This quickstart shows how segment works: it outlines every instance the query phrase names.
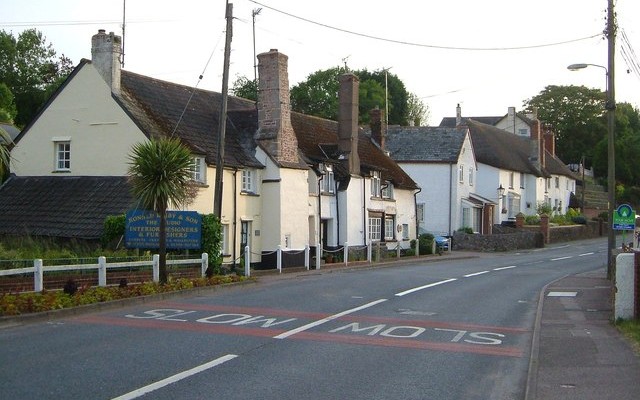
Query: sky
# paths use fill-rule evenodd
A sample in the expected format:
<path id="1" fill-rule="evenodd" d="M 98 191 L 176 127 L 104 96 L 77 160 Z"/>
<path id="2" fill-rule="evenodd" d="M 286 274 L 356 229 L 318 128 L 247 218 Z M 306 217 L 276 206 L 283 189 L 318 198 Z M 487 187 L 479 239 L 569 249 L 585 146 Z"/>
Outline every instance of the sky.
<path id="1" fill-rule="evenodd" d="M 403 81 L 408 91 L 417 95 L 430 109 L 429 125 L 438 125 L 443 117 L 455 117 L 456 104 L 460 104 L 463 116 L 501 116 L 512 106 L 521 111 L 524 101 L 538 94 L 548 85 L 579 85 L 606 90 L 606 69 L 596 67 L 571 72 L 566 67 L 577 62 L 607 66 L 607 43 L 602 34 L 606 25 L 607 0 L 401 0 L 387 1 L 333 0 L 310 1 L 296 0 L 234 0 L 229 86 L 240 76 L 254 77 L 254 12 L 255 16 L 255 54 L 277 49 L 289 57 L 289 79 L 292 87 L 316 71 L 346 65 L 352 70 L 365 69 L 372 71 L 386 69 Z M 0 0 L 0 28 L 17 36 L 25 29 L 37 28 L 56 51 L 78 64 L 82 58 L 91 59 L 91 36 L 101 29 L 121 35 L 125 15 L 124 69 L 155 78 L 221 92 L 223 73 L 225 37 L 225 0 L 102 0 L 98 2 L 83 0 Z M 615 93 L 617 102 L 628 102 L 640 108 L 640 0 L 617 0 L 615 6 L 619 30 L 616 43 Z"/>

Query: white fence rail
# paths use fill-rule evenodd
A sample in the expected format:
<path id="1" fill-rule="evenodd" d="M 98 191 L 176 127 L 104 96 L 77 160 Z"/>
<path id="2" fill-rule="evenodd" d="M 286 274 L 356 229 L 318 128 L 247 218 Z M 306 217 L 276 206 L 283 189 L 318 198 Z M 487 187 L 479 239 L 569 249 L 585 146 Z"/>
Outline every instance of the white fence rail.
<path id="1" fill-rule="evenodd" d="M 74 264 L 50 266 L 43 266 L 43 259 L 35 259 L 33 267 L 21 268 L 4 270 L 0 270 L 0 276 L 7 276 L 29 274 L 33 274 L 34 282 L 34 292 L 41 292 L 44 288 L 44 282 L 43 277 L 45 272 L 66 271 L 93 270 L 98 270 L 98 286 L 106 286 L 106 276 L 107 270 L 112 269 L 137 267 L 152 266 L 154 283 L 159 281 L 159 255 L 155 254 L 151 260 L 128 262 L 118 262 L 108 263 L 106 257 L 102 256 L 98 258 L 98 263 L 94 264 Z M 201 266 L 201 276 L 205 276 L 206 270 L 208 266 L 208 253 L 203 253 L 200 258 L 192 259 L 166 260 L 167 266 L 174 265 L 193 265 L 197 264 Z"/>

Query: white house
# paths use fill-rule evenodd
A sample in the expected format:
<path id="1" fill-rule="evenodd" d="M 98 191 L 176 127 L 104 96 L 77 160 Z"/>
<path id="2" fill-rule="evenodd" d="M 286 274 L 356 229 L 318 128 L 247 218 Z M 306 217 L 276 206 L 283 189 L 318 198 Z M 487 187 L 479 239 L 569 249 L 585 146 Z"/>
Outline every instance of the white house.
<path id="1" fill-rule="evenodd" d="M 571 194 L 575 192 L 576 179 L 574 174 L 555 154 L 555 142 L 553 133 L 548 129 L 544 128 L 541 122 L 533 115 L 517 114 L 512 106 L 505 116 L 491 117 L 478 117 L 462 118 L 460 106 L 458 105 L 455 118 L 442 118 L 441 127 L 468 126 L 478 165 L 478 175 L 479 193 L 489 198 L 497 199 L 498 207 L 494 217 L 495 223 L 513 221 L 519 212 L 529 216 L 537 213 L 538 205 L 546 203 L 557 213 L 563 214 L 567 211 Z"/>
<path id="2" fill-rule="evenodd" d="M 462 228 L 469 228 L 474 232 L 489 234 L 492 226 L 496 198 L 491 199 L 480 194 L 482 190 L 478 181 L 478 168 L 468 127 L 463 126 L 451 128 L 431 127 L 410 127 L 391 126 L 379 133 L 373 128 L 372 135 L 381 143 L 391 156 L 418 184 L 422 190 L 416 195 L 417 211 L 420 232 L 450 236 L 455 231 Z"/>
<path id="3" fill-rule="evenodd" d="M 290 112 L 287 56 L 274 50 L 259 55 L 260 89 L 258 103 L 232 96 L 228 97 L 224 159 L 222 213 L 225 262 L 236 262 L 247 245 L 251 248 L 253 262 L 270 262 L 269 256 L 276 248 L 301 249 L 306 245 L 332 247 L 344 244 L 362 245 L 377 241 L 408 247 L 410 238 L 416 238 L 414 196 L 418 186 L 407 174 L 357 128 L 358 79 L 351 74 L 342 78 L 340 121 L 332 121 Z M 0 189 L 0 234 L 29 234 L 94 239 L 100 235 L 102 222 L 105 216 L 123 212 L 136 205 L 127 193 L 127 169 L 132 146 L 155 137 L 177 136 L 190 148 L 194 157 L 192 177 L 198 188 L 197 195 L 187 209 L 205 214 L 213 213 L 213 201 L 221 94 L 158 80 L 120 69 L 121 41 L 119 36 L 100 30 L 92 39 L 92 60 L 82 60 L 69 77 L 16 139 L 12 154 L 12 176 Z M 59 222 L 74 221 L 86 228 L 82 235 Z M 38 232 L 31 229 L 38 221 L 31 217 L 35 209 L 39 210 Z M 68 199 L 68 207 L 61 207 L 51 199 Z M 27 197 L 27 189 L 44 195 Z M 117 203 L 111 193 L 118 193 Z M 82 207 L 76 206 L 83 199 Z"/>

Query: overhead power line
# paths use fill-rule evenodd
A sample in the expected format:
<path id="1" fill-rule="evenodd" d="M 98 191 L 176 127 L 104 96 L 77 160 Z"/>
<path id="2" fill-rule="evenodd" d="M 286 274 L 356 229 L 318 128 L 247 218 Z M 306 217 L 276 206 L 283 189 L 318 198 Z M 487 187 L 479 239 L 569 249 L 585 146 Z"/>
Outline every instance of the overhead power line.
<path id="1" fill-rule="evenodd" d="M 380 41 L 404 45 L 419 47 L 448 50 L 475 51 L 501 51 L 522 50 L 556 46 L 587 40 L 602 36 L 602 31 L 586 37 L 557 42 L 533 45 L 508 47 L 462 47 L 438 45 L 411 42 L 386 38 L 352 31 L 345 29 L 332 26 L 295 15 L 285 11 L 274 8 L 254 0 L 248 0 L 251 2 L 262 7 L 267 8 L 278 13 L 309 23 L 329 29 L 353 35 Z"/>

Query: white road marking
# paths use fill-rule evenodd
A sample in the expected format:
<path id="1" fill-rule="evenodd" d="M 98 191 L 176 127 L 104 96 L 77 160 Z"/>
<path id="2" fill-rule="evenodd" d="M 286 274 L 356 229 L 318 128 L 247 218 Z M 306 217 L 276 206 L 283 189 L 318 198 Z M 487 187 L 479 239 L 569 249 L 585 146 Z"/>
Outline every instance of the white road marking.
<path id="1" fill-rule="evenodd" d="M 421 290 L 432 287 L 458 280 L 456 278 L 452 278 L 450 279 L 449 279 L 437 282 L 422 286 L 411 289 L 398 293 L 394 295 L 400 297 L 420 290 Z"/>
<path id="2" fill-rule="evenodd" d="M 485 274 L 491 272 L 487 270 L 479 272 L 478 272 L 465 275 L 463 276 L 466 278 L 472 277 Z"/>
<path id="3" fill-rule="evenodd" d="M 552 291 L 547 294 L 547 297 L 575 297 L 577 294 L 577 292 L 570 291 L 572 292 L 566 291 Z"/>
<path id="4" fill-rule="evenodd" d="M 515 268 L 518 266 L 513 265 L 511 266 L 501 267 L 495 268 L 492 270 L 497 271 L 506 270 Z"/>
<path id="5" fill-rule="evenodd" d="M 276 339 L 284 339 L 288 337 L 333 320 L 352 313 L 371 307 L 383 302 L 387 301 L 387 299 L 381 299 L 374 301 L 355 308 L 350 309 L 330 316 L 310 323 L 283 333 L 273 337 Z"/>
<path id="6" fill-rule="evenodd" d="M 572 258 L 572 256 L 566 256 L 564 257 L 553 258 L 549 261 L 556 261 L 568 259 Z"/>
<path id="7" fill-rule="evenodd" d="M 154 383 L 135 390 L 118 397 L 111 399 L 114 400 L 128 400 L 137 398 L 168 385 L 172 384 L 186 378 L 206 370 L 212 368 L 237 357 L 237 355 L 229 354 L 201 365 L 174 375 Z"/>
<path id="8" fill-rule="evenodd" d="M 587 252 L 589 253 L 584 253 L 577 256 L 580 257 L 596 254 L 593 252 Z"/>

